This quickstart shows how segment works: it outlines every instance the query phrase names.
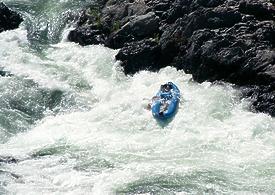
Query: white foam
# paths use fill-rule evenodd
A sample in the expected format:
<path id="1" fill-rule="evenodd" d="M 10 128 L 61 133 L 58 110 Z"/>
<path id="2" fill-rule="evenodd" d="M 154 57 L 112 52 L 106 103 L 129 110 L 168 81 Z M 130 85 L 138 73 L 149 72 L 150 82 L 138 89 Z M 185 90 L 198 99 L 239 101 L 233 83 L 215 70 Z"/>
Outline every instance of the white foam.
<path id="1" fill-rule="evenodd" d="M 5 165 L 8 170 L 22 177 L 7 184 L 7 190 L 12 194 L 115 194 L 117 189 L 126 188 L 130 183 L 149 179 L 154 176 L 174 176 L 189 177 L 202 172 L 221 174 L 229 193 L 244 191 L 251 189 L 264 189 L 272 191 L 274 182 L 266 173 L 274 162 L 275 120 L 268 115 L 252 113 L 248 110 L 249 101 L 245 100 L 241 101 L 239 91 L 229 84 L 214 85 L 207 82 L 199 84 L 192 81 L 191 76 L 170 67 L 165 68 L 156 73 L 143 71 L 133 76 L 125 76 L 114 57 L 117 51 L 100 46 L 90 46 L 82 47 L 77 44 L 63 41 L 50 47 L 42 57 L 32 52 L 28 48 L 27 34 L 24 28 L 11 31 L 0 33 L 0 65 L 13 74 L 31 79 L 46 88 L 57 88 L 70 91 L 85 98 L 92 108 L 86 112 L 65 113 L 55 116 L 48 116 L 38 123 L 34 127 L 11 138 L 7 143 L 0 145 L 0 156 L 13 156 L 20 159 L 20 163 Z M 164 125 L 157 122 L 146 108 L 151 97 L 155 95 L 160 85 L 167 81 L 171 81 L 178 85 L 182 93 L 182 98 L 178 112 L 174 119 L 168 124 Z M 206 179 L 196 181 L 198 186 L 219 189 L 223 185 L 205 183 Z"/>
<path id="2" fill-rule="evenodd" d="M 46 118 L 33 129 L 25 133 L 20 134 L 14 137 L 6 144 L 1 146 L 0 155 L 15 155 L 26 159 L 31 154 L 49 147 L 65 144 L 74 148 L 79 148 L 75 152 L 80 156 L 79 150 L 88 152 L 90 156 L 106 159 L 115 165 L 113 169 L 102 169 L 102 173 L 88 172 L 68 171 L 69 168 L 80 162 L 66 155 L 71 153 L 70 149 L 60 156 L 58 154 L 51 157 L 59 159 L 63 157 L 67 160 L 63 163 L 63 169 L 58 165 L 51 165 L 50 160 L 32 160 L 20 163 L 16 166 L 16 170 L 31 169 L 38 171 L 30 175 L 23 171 L 25 184 L 12 184 L 9 189 L 16 192 L 24 190 L 22 186 L 27 186 L 36 181 L 36 177 L 47 176 L 48 180 L 39 180 L 39 185 L 29 188 L 35 192 L 48 187 L 48 194 L 51 190 L 63 194 L 70 193 L 66 189 L 74 188 L 73 193 L 85 193 L 85 189 L 94 194 L 105 194 L 114 193 L 113 190 L 151 175 L 176 173 L 185 175 L 197 170 L 209 170 L 213 167 L 226 171 L 238 172 L 240 165 L 259 163 L 274 159 L 274 145 L 266 140 L 274 138 L 274 119 L 264 114 L 256 114 L 249 112 L 246 108 L 246 102 L 239 101 L 239 92 L 228 85 L 212 85 L 208 83 L 198 84 L 191 81 L 189 75 L 169 67 L 162 70 L 158 73 L 152 73 L 145 71 L 141 72 L 133 77 L 126 77 L 118 82 L 114 77 L 102 77 L 96 68 L 102 64 L 93 62 L 89 65 L 86 56 L 90 48 L 79 48 L 84 54 L 80 62 L 73 65 L 80 67 L 82 71 L 86 73 L 86 79 L 94 85 L 94 95 L 99 96 L 99 102 L 88 112 L 79 112 Z M 142 99 L 153 97 L 160 84 L 167 81 L 174 81 L 182 91 L 182 101 L 178 112 L 173 121 L 164 127 L 157 123 L 153 118 L 150 112 L 145 109 L 147 102 Z M 54 51 L 50 57 L 60 62 L 67 58 L 67 54 L 60 55 Z M 103 54 L 106 49 L 97 46 L 96 50 Z M 54 173 L 53 175 L 49 175 L 49 166 Z M 73 57 L 68 61 L 79 61 Z M 90 187 L 86 182 L 90 180 Z M 267 135 L 273 137 L 268 139 Z M 35 164 L 39 161 L 39 166 Z"/>

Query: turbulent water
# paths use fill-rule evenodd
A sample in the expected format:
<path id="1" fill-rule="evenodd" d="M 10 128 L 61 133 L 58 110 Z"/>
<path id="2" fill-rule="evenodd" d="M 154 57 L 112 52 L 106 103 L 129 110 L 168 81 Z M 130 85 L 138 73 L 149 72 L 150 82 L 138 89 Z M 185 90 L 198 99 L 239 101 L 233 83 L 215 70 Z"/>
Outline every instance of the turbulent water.
<path id="1" fill-rule="evenodd" d="M 163 69 L 157 73 L 143 71 L 133 76 L 125 76 L 114 58 L 117 51 L 100 46 L 89 46 L 83 47 L 66 41 L 66 34 L 73 25 L 79 9 L 91 3 L 90 1 L 62 0 L 4 0 L 7 5 L 21 13 L 25 20 L 19 29 L 0 33 L 0 67 L 9 74 L 0 78 L 0 194 L 179 194 L 275 194 L 275 120 L 268 115 L 249 112 L 249 100 L 241 99 L 241 92 L 233 86 L 223 83 L 212 84 L 206 83 L 199 84 L 192 81 L 191 76 L 170 67 Z M 172 81 L 177 84 L 182 92 L 182 98 L 178 112 L 174 119 L 168 123 L 157 122 L 146 108 L 148 102 L 158 89 L 161 83 Z"/>

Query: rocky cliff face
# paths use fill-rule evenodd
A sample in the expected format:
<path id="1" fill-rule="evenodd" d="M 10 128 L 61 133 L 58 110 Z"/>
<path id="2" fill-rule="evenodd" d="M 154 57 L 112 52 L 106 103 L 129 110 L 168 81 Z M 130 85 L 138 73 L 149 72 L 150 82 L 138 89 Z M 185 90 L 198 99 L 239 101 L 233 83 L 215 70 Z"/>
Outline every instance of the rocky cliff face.
<path id="1" fill-rule="evenodd" d="M 115 49 L 120 48 L 117 59 L 122 61 L 122 65 L 126 74 L 133 74 L 138 71 L 146 69 L 155 71 L 165 66 L 173 66 L 193 75 L 194 79 L 199 82 L 220 80 L 248 87 L 245 94 L 254 99 L 253 106 L 256 110 L 269 113 L 275 117 L 275 28 L 274 24 L 275 8 L 275 0 L 156 0 L 109 0 L 101 9 L 89 8 L 83 12 L 76 29 L 69 34 L 69 40 L 77 42 L 83 45 L 100 43 Z"/>
<path id="2" fill-rule="evenodd" d="M 18 28 L 19 24 L 23 21 L 22 17 L 17 13 L 9 9 L 5 4 L 0 2 L 0 33 L 6 30 L 11 30 L 17 28 Z"/>

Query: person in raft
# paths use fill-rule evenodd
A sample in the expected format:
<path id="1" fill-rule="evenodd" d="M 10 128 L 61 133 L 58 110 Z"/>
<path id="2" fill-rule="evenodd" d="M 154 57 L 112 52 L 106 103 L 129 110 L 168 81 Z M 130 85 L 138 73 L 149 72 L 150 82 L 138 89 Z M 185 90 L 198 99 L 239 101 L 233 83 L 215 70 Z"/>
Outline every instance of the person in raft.
<path id="1" fill-rule="evenodd" d="M 161 85 L 160 89 L 161 93 L 160 96 L 154 96 L 151 101 L 152 102 L 148 104 L 147 107 L 148 110 L 151 110 L 152 106 L 152 104 L 153 102 L 158 100 L 160 99 L 162 100 L 162 104 L 160 114 L 163 114 L 164 111 L 167 110 L 169 104 L 168 101 L 167 101 L 172 94 L 171 90 L 172 88 L 171 84 L 167 83 L 163 85 Z"/>

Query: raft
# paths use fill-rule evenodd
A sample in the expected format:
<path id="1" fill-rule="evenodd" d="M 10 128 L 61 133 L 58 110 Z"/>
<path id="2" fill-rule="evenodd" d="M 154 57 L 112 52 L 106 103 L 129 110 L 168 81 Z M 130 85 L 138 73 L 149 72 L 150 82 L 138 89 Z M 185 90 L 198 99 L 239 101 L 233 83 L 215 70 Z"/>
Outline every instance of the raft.
<path id="1" fill-rule="evenodd" d="M 166 83 L 168 84 L 173 88 L 168 92 L 164 92 L 160 90 L 157 92 L 156 97 L 158 97 L 157 99 L 152 102 L 152 113 L 154 117 L 154 118 L 162 120 L 170 119 L 170 118 L 174 117 L 177 111 L 180 99 L 180 91 L 178 87 L 173 83 L 171 82 Z M 166 109 L 164 110 L 163 108 L 165 104 Z"/>

